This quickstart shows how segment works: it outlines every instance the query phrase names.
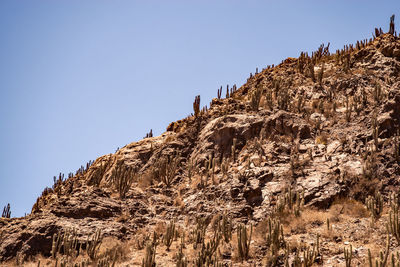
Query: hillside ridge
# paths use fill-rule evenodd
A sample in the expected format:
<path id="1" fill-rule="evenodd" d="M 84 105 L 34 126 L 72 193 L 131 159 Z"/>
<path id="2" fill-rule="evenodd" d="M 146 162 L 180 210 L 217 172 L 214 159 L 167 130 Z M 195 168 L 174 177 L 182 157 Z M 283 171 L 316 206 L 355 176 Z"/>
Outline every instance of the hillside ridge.
<path id="1" fill-rule="evenodd" d="M 194 99 L 192 115 L 169 124 L 165 133 L 154 137 L 149 133 L 146 138 L 129 144 L 110 154 L 99 157 L 66 178 L 60 174 L 51 188 L 46 188 L 33 206 L 31 214 L 18 218 L 0 218 L 0 262 L 6 266 L 37 264 L 73 266 L 141 266 L 163 266 L 343 266 L 350 261 L 353 266 L 367 266 L 369 252 L 375 259 L 381 250 L 391 260 L 399 262 L 400 229 L 397 215 L 400 202 L 400 148 L 399 144 L 400 106 L 400 42 L 392 18 L 388 34 L 376 28 L 374 37 L 348 45 L 332 54 L 324 44 L 311 54 L 303 53 L 297 58 L 287 58 L 276 66 L 269 66 L 249 77 L 242 87 L 220 88 L 209 106 L 201 107 L 200 96 Z"/>

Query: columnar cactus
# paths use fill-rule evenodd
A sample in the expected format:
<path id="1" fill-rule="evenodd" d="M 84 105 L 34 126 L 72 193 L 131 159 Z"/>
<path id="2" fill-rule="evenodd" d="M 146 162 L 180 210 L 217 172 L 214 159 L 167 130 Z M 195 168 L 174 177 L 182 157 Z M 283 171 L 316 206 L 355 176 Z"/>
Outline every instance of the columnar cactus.
<path id="1" fill-rule="evenodd" d="M 234 163 L 235 159 L 235 154 L 237 139 L 235 138 L 233 138 L 233 143 L 231 149 L 232 160 Z"/>
<path id="2" fill-rule="evenodd" d="M 142 267 L 155 267 L 156 265 L 155 261 L 156 249 L 156 245 L 151 243 L 149 243 L 148 245 L 147 243 L 146 249 L 145 256 L 143 260 L 142 261 Z"/>
<path id="3" fill-rule="evenodd" d="M 238 255 L 241 260 L 247 260 L 249 256 L 250 245 L 252 234 L 252 224 L 250 227 L 250 232 L 248 233 L 245 225 L 241 224 L 240 224 L 237 229 L 238 250 Z"/>
<path id="4" fill-rule="evenodd" d="M 389 233 L 393 235 L 396 239 L 399 244 L 400 244 L 400 227 L 399 212 L 398 207 L 397 205 L 393 205 L 390 212 L 389 211 L 389 216 L 388 229 Z"/>
<path id="5" fill-rule="evenodd" d="M 258 87 L 252 92 L 251 97 L 250 105 L 252 110 L 254 111 L 258 111 L 259 106 L 262 94 L 262 89 L 259 87 Z"/>
<path id="6" fill-rule="evenodd" d="M 200 112 L 200 95 L 197 95 L 195 98 L 194 102 L 193 103 L 194 116 L 197 117 L 198 117 L 198 116 Z"/>
<path id="7" fill-rule="evenodd" d="M 10 218 L 11 216 L 10 205 L 9 203 L 5 206 L 4 206 L 2 214 L 3 219 L 4 218 Z"/>
<path id="8" fill-rule="evenodd" d="M 366 206 L 367 208 L 370 212 L 373 219 L 374 220 L 378 219 L 380 217 L 383 210 L 383 199 L 382 195 L 378 192 L 373 196 L 369 196 L 366 200 Z"/>
<path id="9" fill-rule="evenodd" d="M 283 232 L 283 227 L 279 221 L 275 219 L 273 220 L 269 218 L 268 222 L 268 226 L 266 239 L 267 241 L 267 245 L 270 249 L 272 254 L 277 254 L 279 251 L 279 249 L 285 247 L 285 244 Z"/>
<path id="10" fill-rule="evenodd" d="M 375 267 L 386 267 L 389 253 L 390 243 L 390 238 L 388 233 L 387 237 L 387 241 L 385 253 L 384 255 L 382 251 L 381 251 L 379 255 L 379 258 L 375 259 Z M 371 254 L 370 249 L 368 249 L 368 255 L 369 267 L 373 267 L 373 260 Z"/>
<path id="11" fill-rule="evenodd" d="M 346 267 L 351 267 L 352 253 L 352 245 L 350 245 L 349 249 L 345 248 L 344 250 L 344 254 Z"/>
<path id="12" fill-rule="evenodd" d="M 176 233 L 175 226 L 175 222 L 173 221 L 171 221 L 168 225 L 165 233 L 163 237 L 163 242 L 167 248 L 167 251 L 169 251 L 169 249 L 173 241 L 174 237 Z"/>
<path id="13" fill-rule="evenodd" d="M 220 89 L 217 90 L 217 95 L 218 99 L 221 99 L 222 90 L 222 86 L 221 85 Z"/>

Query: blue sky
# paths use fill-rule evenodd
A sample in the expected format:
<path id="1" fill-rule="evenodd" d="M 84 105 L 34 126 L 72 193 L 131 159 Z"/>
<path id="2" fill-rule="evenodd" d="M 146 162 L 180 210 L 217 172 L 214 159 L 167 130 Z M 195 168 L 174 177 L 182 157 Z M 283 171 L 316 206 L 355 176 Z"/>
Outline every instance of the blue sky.
<path id="1" fill-rule="evenodd" d="M 62 173 L 74 172 L 82 165 L 129 143 L 142 139 L 151 128 L 156 136 L 162 133 L 170 122 L 183 118 L 192 112 L 192 105 L 195 95 L 201 94 L 201 105 L 209 103 L 221 85 L 243 84 L 251 72 L 270 64 L 276 64 L 288 57 L 297 57 L 301 51 L 313 51 L 322 43 L 331 43 L 331 51 L 346 44 L 371 37 L 374 27 L 381 27 L 387 32 L 390 15 L 400 10 L 398 1 L 227 1 L 46 1 L 2 0 L 0 6 L 0 208 L 10 202 L 13 217 L 27 214 L 45 186 L 52 186 L 52 176 Z"/>

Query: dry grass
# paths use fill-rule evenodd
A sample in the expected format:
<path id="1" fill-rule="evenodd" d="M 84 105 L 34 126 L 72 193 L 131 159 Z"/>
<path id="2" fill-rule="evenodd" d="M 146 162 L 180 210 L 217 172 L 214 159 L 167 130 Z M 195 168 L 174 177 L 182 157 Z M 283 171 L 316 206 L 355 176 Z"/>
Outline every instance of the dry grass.
<path id="1" fill-rule="evenodd" d="M 369 214 L 365 206 L 365 205 L 360 202 L 353 199 L 343 198 L 342 198 L 335 201 L 334 202 L 329 210 L 330 214 L 331 212 L 331 217 L 338 217 L 338 215 L 343 214 L 353 217 L 358 218 L 364 218 L 369 217 Z"/>
<path id="2" fill-rule="evenodd" d="M 323 132 L 324 133 L 322 133 L 316 137 L 315 141 L 315 145 L 316 143 L 317 145 L 320 144 L 327 145 L 328 143 L 328 138 L 327 134 Z"/>

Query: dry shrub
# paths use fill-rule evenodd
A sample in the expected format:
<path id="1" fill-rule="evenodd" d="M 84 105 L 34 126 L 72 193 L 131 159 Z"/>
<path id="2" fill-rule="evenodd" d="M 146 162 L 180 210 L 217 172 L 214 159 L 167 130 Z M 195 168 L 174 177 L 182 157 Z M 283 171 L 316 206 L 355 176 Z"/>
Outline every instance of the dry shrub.
<path id="1" fill-rule="evenodd" d="M 153 231 L 155 232 L 159 235 L 161 233 L 165 233 L 167 228 L 167 223 L 163 221 L 158 221 L 154 227 Z"/>
<path id="2" fill-rule="evenodd" d="M 128 246 L 116 238 L 114 237 L 105 237 L 103 240 L 99 249 L 98 258 L 103 258 L 108 256 L 109 258 L 113 258 L 115 254 L 117 262 L 126 260 L 129 253 L 129 246 Z"/>
<path id="3" fill-rule="evenodd" d="M 319 210 L 311 208 L 307 208 L 309 209 L 304 209 L 301 213 L 300 217 L 296 217 L 293 215 L 287 216 L 286 223 L 284 224 L 284 228 L 288 228 L 291 233 L 295 233 L 297 234 L 301 233 L 303 234 L 307 232 L 307 227 L 314 228 L 319 227 L 324 225 L 325 222 L 328 217 L 328 214 L 324 211 Z"/>
<path id="4" fill-rule="evenodd" d="M 361 175 L 355 176 L 357 175 L 351 175 L 347 173 L 344 176 L 345 179 L 349 189 L 348 196 L 353 199 L 360 201 L 364 201 L 367 197 L 374 194 L 376 189 L 377 189 L 379 184 L 379 180 L 375 178 L 371 179 L 369 179 Z"/>
<path id="5" fill-rule="evenodd" d="M 340 214 L 344 214 L 348 215 L 352 217 L 360 218 L 364 218 L 369 217 L 369 214 L 367 210 L 363 204 L 359 201 L 357 201 L 353 199 L 345 198 L 340 198 L 342 199 L 335 200 L 332 205 L 329 212 L 331 216 L 330 217 L 332 221 L 334 217 L 335 218 L 338 218 Z"/>
<path id="6" fill-rule="evenodd" d="M 141 250 L 145 248 L 146 242 L 151 239 L 151 234 L 147 229 L 143 228 L 140 228 L 136 233 L 133 239 L 131 239 L 129 246 L 130 246 L 137 250 Z"/>
<path id="7" fill-rule="evenodd" d="M 328 141 L 328 137 L 326 133 L 321 133 L 323 134 L 318 135 L 315 140 L 316 145 L 317 144 L 320 144 L 327 145 Z"/>

